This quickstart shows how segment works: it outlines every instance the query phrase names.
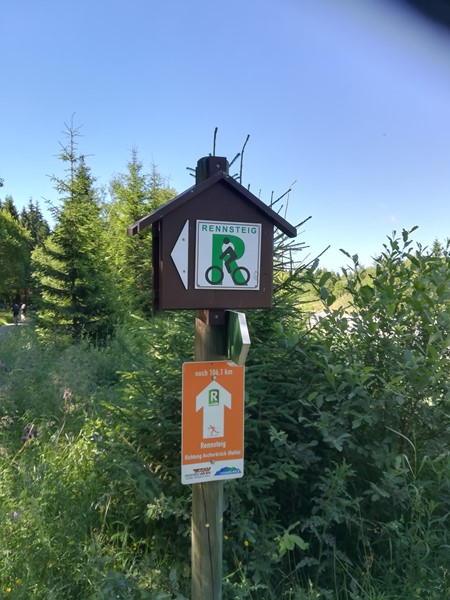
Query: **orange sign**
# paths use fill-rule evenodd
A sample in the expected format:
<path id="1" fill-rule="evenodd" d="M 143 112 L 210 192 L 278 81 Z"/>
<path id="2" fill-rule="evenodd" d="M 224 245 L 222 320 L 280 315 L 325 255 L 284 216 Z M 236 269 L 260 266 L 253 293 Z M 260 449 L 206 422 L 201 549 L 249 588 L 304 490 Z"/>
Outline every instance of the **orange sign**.
<path id="1" fill-rule="evenodd" d="M 243 477 L 244 407 L 244 367 L 228 361 L 205 361 L 183 363 L 182 406 L 182 484 L 189 484 Z"/>

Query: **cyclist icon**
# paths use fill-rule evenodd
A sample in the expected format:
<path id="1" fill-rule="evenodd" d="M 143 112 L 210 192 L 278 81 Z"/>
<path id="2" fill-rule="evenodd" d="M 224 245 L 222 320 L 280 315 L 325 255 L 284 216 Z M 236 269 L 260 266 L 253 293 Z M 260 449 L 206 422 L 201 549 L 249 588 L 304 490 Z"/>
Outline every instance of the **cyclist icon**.
<path id="1" fill-rule="evenodd" d="M 231 276 L 232 280 L 235 285 L 246 285 L 250 278 L 250 271 L 245 267 L 241 267 L 237 265 L 236 260 L 238 258 L 233 245 L 228 237 L 223 237 L 223 243 L 227 245 L 219 257 L 220 260 L 222 260 L 226 270 Z M 205 271 L 205 277 L 209 284 L 213 285 L 217 285 L 221 284 L 224 278 L 224 271 L 220 266 L 212 265 Z"/>
<path id="2" fill-rule="evenodd" d="M 228 244 L 225 249 L 219 257 L 219 259 L 224 261 L 224 264 L 228 272 L 231 273 L 231 264 L 236 261 L 237 257 L 234 247 L 229 238 L 225 237 L 223 240 L 223 244 Z M 226 261 L 225 259 L 226 256 Z"/>

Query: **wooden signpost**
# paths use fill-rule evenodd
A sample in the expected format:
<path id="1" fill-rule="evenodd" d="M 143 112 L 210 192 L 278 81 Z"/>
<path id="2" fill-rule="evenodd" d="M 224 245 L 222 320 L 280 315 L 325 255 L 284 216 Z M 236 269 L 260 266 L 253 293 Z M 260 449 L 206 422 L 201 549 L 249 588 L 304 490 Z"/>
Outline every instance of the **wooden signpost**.
<path id="1" fill-rule="evenodd" d="M 183 364 L 182 483 L 192 485 L 191 600 L 221 600 L 222 594 L 223 486 L 223 480 L 242 476 L 244 468 L 243 429 L 244 365 L 250 344 L 245 315 L 241 310 L 248 308 L 272 308 L 273 232 L 275 226 L 289 237 L 296 237 L 296 229 L 229 175 L 227 158 L 210 156 L 198 160 L 195 185 L 128 228 L 127 235 L 134 235 L 151 225 L 153 244 L 153 303 L 155 310 L 178 309 L 196 309 L 195 362 Z"/>
<path id="2" fill-rule="evenodd" d="M 128 228 L 128 235 L 134 235 L 151 225 L 153 244 L 153 301 L 155 310 L 176 309 L 201 309 L 205 310 L 263 308 L 272 308 L 273 256 L 273 231 L 275 226 L 289 237 L 295 237 L 297 230 L 258 198 L 228 175 L 228 163 L 224 157 L 208 157 L 200 160 L 201 169 L 197 168 L 203 175 L 209 172 L 209 176 Z"/>

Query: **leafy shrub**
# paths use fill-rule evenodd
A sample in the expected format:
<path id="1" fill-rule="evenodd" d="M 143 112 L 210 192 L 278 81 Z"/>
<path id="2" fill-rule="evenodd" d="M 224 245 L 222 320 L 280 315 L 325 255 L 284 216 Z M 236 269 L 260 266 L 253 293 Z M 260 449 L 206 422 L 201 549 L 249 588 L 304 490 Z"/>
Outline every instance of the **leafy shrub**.
<path id="1" fill-rule="evenodd" d="M 246 476 L 225 484 L 224 545 L 224 598 L 287 599 L 441 600 L 449 595 L 448 552 L 449 483 L 450 479 L 448 403 L 449 399 L 449 257 L 429 255 L 420 247 L 414 250 L 407 231 L 399 238 L 391 237 L 371 274 L 364 273 L 357 261 L 344 272 L 351 306 L 331 312 L 311 330 L 300 310 L 302 290 L 315 287 L 327 307 L 334 302 L 325 285 L 329 277 L 314 264 L 277 276 L 274 308 L 270 311 L 249 311 L 252 346 L 246 370 Z M 189 598 L 190 487 L 180 485 L 181 363 L 193 359 L 194 315 L 181 312 L 125 323 L 105 348 L 39 340 L 28 326 L 0 344 L 0 453 L 1 585 L 12 598 L 100 599 L 119 598 Z"/>

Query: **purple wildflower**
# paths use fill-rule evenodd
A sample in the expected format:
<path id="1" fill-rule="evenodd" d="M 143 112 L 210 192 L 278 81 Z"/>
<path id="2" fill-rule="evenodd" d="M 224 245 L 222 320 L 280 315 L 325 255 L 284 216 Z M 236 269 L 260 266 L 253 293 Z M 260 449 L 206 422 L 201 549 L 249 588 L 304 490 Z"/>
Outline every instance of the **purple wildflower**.
<path id="1" fill-rule="evenodd" d="M 29 439 L 36 438 L 39 434 L 39 430 L 31 425 L 27 424 L 24 428 L 24 435 L 21 436 L 21 440 L 23 444 L 24 443 Z"/>

